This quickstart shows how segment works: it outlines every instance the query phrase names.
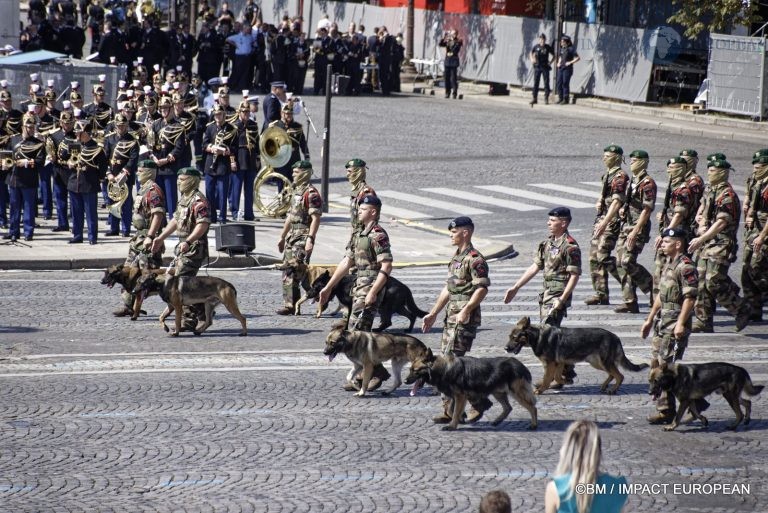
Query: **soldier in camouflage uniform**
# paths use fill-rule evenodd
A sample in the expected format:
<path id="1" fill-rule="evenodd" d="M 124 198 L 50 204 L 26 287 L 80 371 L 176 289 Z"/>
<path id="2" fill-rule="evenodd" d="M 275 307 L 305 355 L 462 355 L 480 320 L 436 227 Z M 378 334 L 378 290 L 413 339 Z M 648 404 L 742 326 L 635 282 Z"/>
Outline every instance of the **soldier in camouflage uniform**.
<path id="1" fill-rule="evenodd" d="M 445 308 L 444 326 L 441 342 L 442 353 L 448 355 L 463 356 L 471 349 L 477 330 L 481 323 L 481 315 L 480 304 L 487 294 L 490 283 L 487 264 L 482 254 L 473 247 L 471 240 L 474 229 L 473 221 L 469 217 L 464 216 L 454 219 L 449 225 L 452 243 L 458 248 L 448 266 L 448 277 L 446 285 L 441 292 L 429 314 L 422 319 L 422 330 L 425 334 L 431 329 L 439 312 Z M 467 418 L 468 423 L 476 422 L 491 405 L 487 398 L 469 398 L 472 408 Z M 443 401 L 443 411 L 432 420 L 436 423 L 447 423 L 451 421 L 452 403 L 445 395 Z"/>
<path id="2" fill-rule="evenodd" d="M 567 317 L 567 309 L 571 304 L 572 294 L 581 274 L 581 252 L 577 241 L 568 233 L 567 229 L 572 219 L 570 210 L 565 207 L 556 207 L 549 212 L 548 226 L 551 236 L 539 244 L 534 262 L 505 294 L 504 302 L 508 304 L 522 287 L 530 281 L 540 270 L 544 270 L 544 290 L 539 295 L 540 317 L 543 323 L 559 327 L 564 317 Z M 572 384 L 576 376 L 574 365 L 567 364 L 562 375 L 566 384 Z M 562 388 L 561 384 L 554 384 L 554 388 Z"/>
<path id="3" fill-rule="evenodd" d="M 278 244 L 278 250 L 284 253 L 282 282 L 284 306 L 275 313 L 279 315 L 291 315 L 295 313 L 295 304 L 299 297 L 299 284 L 307 291 L 310 285 L 307 281 L 307 269 L 319 227 L 323 204 L 320 194 L 310 182 L 313 172 L 311 163 L 307 161 L 300 161 L 293 164 L 293 194 L 289 211 L 284 224 Z"/>
<path id="4" fill-rule="evenodd" d="M 354 266 L 357 270 L 355 284 L 352 293 L 352 306 L 348 325 L 351 330 L 371 331 L 374 318 L 381 304 L 387 280 L 391 273 L 393 265 L 393 259 L 388 234 L 379 224 L 381 201 L 377 196 L 369 195 L 362 198 L 358 207 L 358 220 L 363 228 L 356 234 L 354 247 L 348 247 L 344 257 L 326 286 L 321 290 L 318 300 L 322 304 L 327 302 L 334 287 Z M 374 390 L 380 387 L 382 382 L 391 376 L 382 365 L 376 365 L 374 369 L 373 377 L 367 389 Z M 344 388 L 349 391 L 356 390 L 351 383 L 347 383 Z"/>
<path id="5" fill-rule="evenodd" d="M 746 199 L 744 204 L 745 220 L 743 264 L 741 278 L 745 302 L 750 310 L 750 321 L 761 322 L 763 305 L 768 297 L 768 250 L 766 239 L 768 235 L 768 149 L 761 149 L 753 155 L 753 173 L 747 181 Z"/>
<path id="6" fill-rule="evenodd" d="M 539 294 L 540 316 L 543 323 L 559 327 L 563 318 L 567 316 L 567 309 L 571 304 L 572 294 L 581 274 L 581 252 L 577 241 L 566 231 L 571 221 L 571 211 L 565 207 L 558 207 L 551 210 L 548 214 L 549 218 L 547 223 L 550 233 L 550 237 L 539 244 L 533 263 L 510 289 L 505 292 L 504 302 L 509 303 L 519 291 L 524 286 L 540 271 L 544 270 L 544 291 Z"/>
<path id="7" fill-rule="evenodd" d="M 616 259 L 611 254 L 615 247 L 620 233 L 621 222 L 618 211 L 626 205 L 629 180 L 628 175 L 619 167 L 622 161 L 623 149 L 615 144 L 604 148 L 603 161 L 606 171 L 602 178 L 603 185 L 600 198 L 596 204 L 597 215 L 590 247 L 589 257 L 591 277 L 595 295 L 588 297 L 584 302 L 589 305 L 609 305 L 608 273 L 621 282 L 617 272 Z"/>
<path id="8" fill-rule="evenodd" d="M 162 190 L 154 181 L 157 167 L 154 161 L 148 159 L 138 162 L 137 179 L 140 187 L 133 204 L 132 224 L 135 231 L 129 242 L 129 251 L 124 266 L 142 269 L 159 269 L 162 265 L 162 254 L 165 248 L 162 244 L 157 252 L 151 252 L 152 242 L 160 232 L 165 222 L 165 200 Z M 133 314 L 132 309 L 135 298 L 131 291 L 124 291 L 122 295 L 124 306 L 114 312 L 114 315 L 120 317 Z"/>
<path id="9" fill-rule="evenodd" d="M 174 251 L 175 257 L 175 266 L 173 271 L 176 276 L 196 276 L 199 269 L 209 256 L 207 236 L 210 224 L 210 207 L 208 201 L 203 193 L 198 190 L 202 176 L 199 170 L 193 167 L 186 167 L 178 171 L 177 187 L 180 195 L 179 202 L 173 217 L 161 234 L 152 241 L 151 251 L 154 253 L 160 250 L 165 239 L 176 231 L 179 241 Z M 184 312 L 185 317 L 184 326 L 186 330 L 195 330 L 199 320 L 204 319 L 204 310 L 201 303 Z"/>
<path id="10" fill-rule="evenodd" d="M 709 161 L 708 174 L 708 186 L 700 210 L 699 235 L 691 241 L 688 248 L 690 252 L 701 251 L 697 267 L 699 278 L 699 288 L 695 308 L 696 321 L 692 328 L 694 332 L 713 332 L 713 304 L 715 299 L 736 318 L 736 330 L 741 331 L 749 322 L 750 308 L 739 295 L 739 288 L 728 275 L 728 270 L 737 252 L 736 236 L 741 212 L 738 197 L 728 181 L 731 164 L 723 160 Z"/>
<path id="11" fill-rule="evenodd" d="M 359 158 L 355 158 L 348 161 L 345 166 L 348 180 L 350 185 L 350 215 L 351 229 L 350 238 L 347 247 L 354 247 L 356 235 L 363 227 L 358 219 L 358 210 L 360 203 L 365 196 L 376 196 L 374 189 L 366 183 L 367 166 L 366 162 Z"/>
<path id="12" fill-rule="evenodd" d="M 684 157 L 673 157 L 667 161 L 667 169 L 670 179 L 665 195 L 664 204 L 662 210 L 657 216 L 659 223 L 659 232 L 654 245 L 656 251 L 655 260 L 655 268 L 653 278 L 653 298 L 659 293 L 659 284 L 661 273 L 667 262 L 667 258 L 661 248 L 663 238 L 661 234 L 668 228 L 682 228 L 687 230 L 694 221 L 697 207 L 694 208 L 695 194 L 690 190 L 686 176 L 688 165 Z"/>
<path id="13" fill-rule="evenodd" d="M 656 182 L 648 175 L 647 170 L 649 159 L 648 153 L 643 150 L 635 150 L 630 155 L 630 168 L 633 176 L 627 195 L 627 203 L 622 210 L 623 223 L 617 245 L 617 272 L 621 282 L 624 304 L 615 309 L 615 313 L 639 313 L 636 291 L 637 286 L 646 294 L 651 295 L 653 280 L 651 274 L 637 261 L 638 257 L 645 245 L 650 239 L 651 222 L 650 217 L 655 207 L 657 192 Z"/>
<path id="14" fill-rule="evenodd" d="M 663 241 L 661 247 L 667 258 L 660 283 L 660 292 L 655 298 L 649 314 L 641 329 L 641 337 L 646 339 L 653 327 L 651 368 L 655 368 L 664 363 L 673 363 L 683 357 L 691 330 L 691 316 L 699 286 L 698 275 L 693 262 L 685 253 L 685 247 L 687 235 L 685 228 L 666 228 L 662 233 Z M 648 421 L 654 424 L 670 423 L 674 417 L 676 410 L 674 395 L 663 392 L 657 401 L 657 411 L 648 417 Z M 696 405 L 703 411 L 708 405 L 705 401 L 699 400 Z"/>
<path id="15" fill-rule="evenodd" d="M 698 174 L 696 168 L 699 160 L 697 151 L 690 149 L 685 149 L 680 152 L 680 157 L 685 160 L 686 168 L 684 179 L 687 186 L 691 194 L 691 202 L 689 220 L 689 224 L 687 228 L 689 236 L 696 234 L 698 224 L 695 218 L 701 203 L 705 187 L 704 179 Z M 720 160 L 726 160 L 724 154 Z"/>

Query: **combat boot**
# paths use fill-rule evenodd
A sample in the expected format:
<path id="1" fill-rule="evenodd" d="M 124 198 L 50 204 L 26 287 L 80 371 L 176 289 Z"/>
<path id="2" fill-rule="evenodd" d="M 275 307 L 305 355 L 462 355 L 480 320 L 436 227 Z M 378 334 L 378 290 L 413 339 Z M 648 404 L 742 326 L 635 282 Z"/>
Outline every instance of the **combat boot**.
<path id="1" fill-rule="evenodd" d="M 469 412 L 466 417 L 466 423 L 472 424 L 480 420 L 485 412 L 492 407 L 493 403 L 486 397 L 471 407 Z"/>
<path id="2" fill-rule="evenodd" d="M 115 317 L 120 317 L 131 316 L 133 313 L 132 309 L 131 309 L 127 307 L 123 307 L 118 309 L 112 312 Z"/>
<path id="3" fill-rule="evenodd" d="M 614 311 L 616 313 L 627 313 L 636 314 L 640 313 L 639 308 L 637 301 L 634 301 L 630 303 L 625 303 L 617 307 Z"/>
<path id="4" fill-rule="evenodd" d="M 735 331 L 738 332 L 742 331 L 750 322 L 750 310 L 752 309 L 746 308 L 742 308 L 741 312 L 736 316 L 735 323 Z"/>
<path id="5" fill-rule="evenodd" d="M 376 366 L 375 365 L 373 375 L 369 383 L 367 390 L 372 391 L 376 390 L 381 387 L 384 381 L 388 380 L 392 376 L 386 369 L 383 365 L 380 364 Z"/>
<path id="6" fill-rule="evenodd" d="M 286 315 L 293 315 L 295 312 L 295 308 L 291 306 L 285 306 L 281 308 L 277 310 L 276 309 L 276 314 L 285 316 Z"/>
<path id="7" fill-rule="evenodd" d="M 588 305 L 609 305 L 609 301 L 608 297 L 604 296 L 597 295 L 593 295 L 585 299 L 584 303 Z"/>

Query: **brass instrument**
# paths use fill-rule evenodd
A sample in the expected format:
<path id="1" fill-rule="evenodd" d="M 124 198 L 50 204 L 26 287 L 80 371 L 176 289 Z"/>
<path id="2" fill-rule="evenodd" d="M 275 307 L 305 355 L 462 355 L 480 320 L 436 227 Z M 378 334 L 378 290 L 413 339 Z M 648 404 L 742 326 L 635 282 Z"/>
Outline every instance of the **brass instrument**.
<path id="1" fill-rule="evenodd" d="M 292 182 L 287 178 L 281 174 L 275 171 L 273 167 L 267 165 L 261 169 L 254 183 L 254 207 L 266 216 L 278 218 L 286 214 L 290 208 L 290 204 L 293 191 Z M 281 181 L 283 184 L 283 188 L 281 192 L 272 194 L 262 190 L 263 185 L 272 179 Z"/>
<path id="2" fill-rule="evenodd" d="M 13 152 L 9 150 L 0 150 L 0 170 L 5 171 L 10 171 L 14 166 Z"/>
<path id="3" fill-rule="evenodd" d="M 82 148 L 81 143 L 69 143 L 67 147 L 69 155 L 66 161 L 66 166 L 71 169 L 77 169 L 80 160 L 80 156 Z"/>
<path id="4" fill-rule="evenodd" d="M 266 129 L 260 137 L 260 151 L 261 157 L 265 162 L 268 167 L 279 168 L 289 163 L 293 150 L 292 141 L 287 131 L 278 127 L 274 126 Z"/>
<path id="5" fill-rule="evenodd" d="M 210 169 L 214 168 L 218 158 L 225 155 L 217 155 L 216 152 L 220 150 L 225 151 L 230 144 L 232 140 L 236 137 L 238 133 L 236 129 L 226 131 L 218 130 L 211 145 L 211 149 L 213 150 Z"/>
<path id="6" fill-rule="evenodd" d="M 121 210 L 123 205 L 128 198 L 130 192 L 128 187 L 125 182 L 127 178 L 124 174 L 120 180 L 108 183 L 107 188 L 108 197 L 115 203 L 110 205 L 108 209 L 110 214 L 114 217 L 121 218 Z"/>

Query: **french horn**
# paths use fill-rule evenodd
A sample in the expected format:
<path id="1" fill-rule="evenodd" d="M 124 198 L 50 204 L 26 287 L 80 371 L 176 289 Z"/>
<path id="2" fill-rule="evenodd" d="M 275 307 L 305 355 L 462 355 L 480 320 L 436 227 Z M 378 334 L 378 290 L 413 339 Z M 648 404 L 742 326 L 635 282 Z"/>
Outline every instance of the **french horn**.
<path id="1" fill-rule="evenodd" d="M 290 160 L 293 151 L 292 140 L 285 129 L 274 126 L 268 128 L 262 133 L 259 142 L 260 148 L 260 157 L 266 163 L 266 167 L 277 168 L 285 166 Z"/>
<path id="2" fill-rule="evenodd" d="M 109 213 L 116 218 L 121 218 L 121 211 L 122 207 L 129 195 L 129 191 L 128 187 L 125 183 L 109 182 L 107 190 L 108 196 L 114 203 L 109 206 Z"/>
<path id="3" fill-rule="evenodd" d="M 279 218 L 286 214 L 290 208 L 290 203 L 293 190 L 292 183 L 288 178 L 275 171 L 273 167 L 267 165 L 262 168 L 258 175 L 254 184 L 254 193 L 253 197 L 254 207 L 263 214 L 269 217 Z M 281 192 L 271 193 L 263 189 L 264 184 L 273 179 L 283 182 L 283 188 Z"/>

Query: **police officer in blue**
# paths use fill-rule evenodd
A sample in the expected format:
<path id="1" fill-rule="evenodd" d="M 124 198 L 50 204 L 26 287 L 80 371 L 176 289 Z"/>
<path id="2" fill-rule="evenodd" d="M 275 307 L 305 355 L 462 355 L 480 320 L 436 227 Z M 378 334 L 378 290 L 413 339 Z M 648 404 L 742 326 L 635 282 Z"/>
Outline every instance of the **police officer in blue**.
<path id="1" fill-rule="evenodd" d="M 458 68 L 460 64 L 460 58 L 459 54 L 463 44 L 463 40 L 459 38 L 457 30 L 450 30 L 444 36 L 438 44 L 446 49 L 446 55 L 444 61 L 445 77 L 445 98 L 449 98 L 452 93 L 453 98 L 457 99 L 458 77 Z"/>
<path id="2" fill-rule="evenodd" d="M 551 45 L 546 43 L 546 36 L 543 32 L 539 37 L 538 42 L 533 48 L 530 54 L 531 61 L 534 67 L 534 81 L 532 95 L 531 106 L 537 103 L 540 80 L 543 76 L 545 98 L 544 96 L 545 104 L 549 104 L 550 86 L 550 75 L 551 65 L 554 59 L 554 51 Z"/>
<path id="3" fill-rule="evenodd" d="M 558 69 L 556 85 L 557 93 L 559 98 L 557 104 L 568 104 L 570 95 L 570 81 L 573 74 L 573 65 L 581 59 L 576 50 L 569 35 L 562 35 L 560 39 L 560 53 L 558 61 Z"/>
<path id="4" fill-rule="evenodd" d="M 271 92 L 263 99 L 264 121 L 262 131 L 266 129 L 272 122 L 281 120 L 281 113 L 282 105 L 287 101 L 285 89 L 286 89 L 286 85 L 284 81 L 271 82 Z"/>

